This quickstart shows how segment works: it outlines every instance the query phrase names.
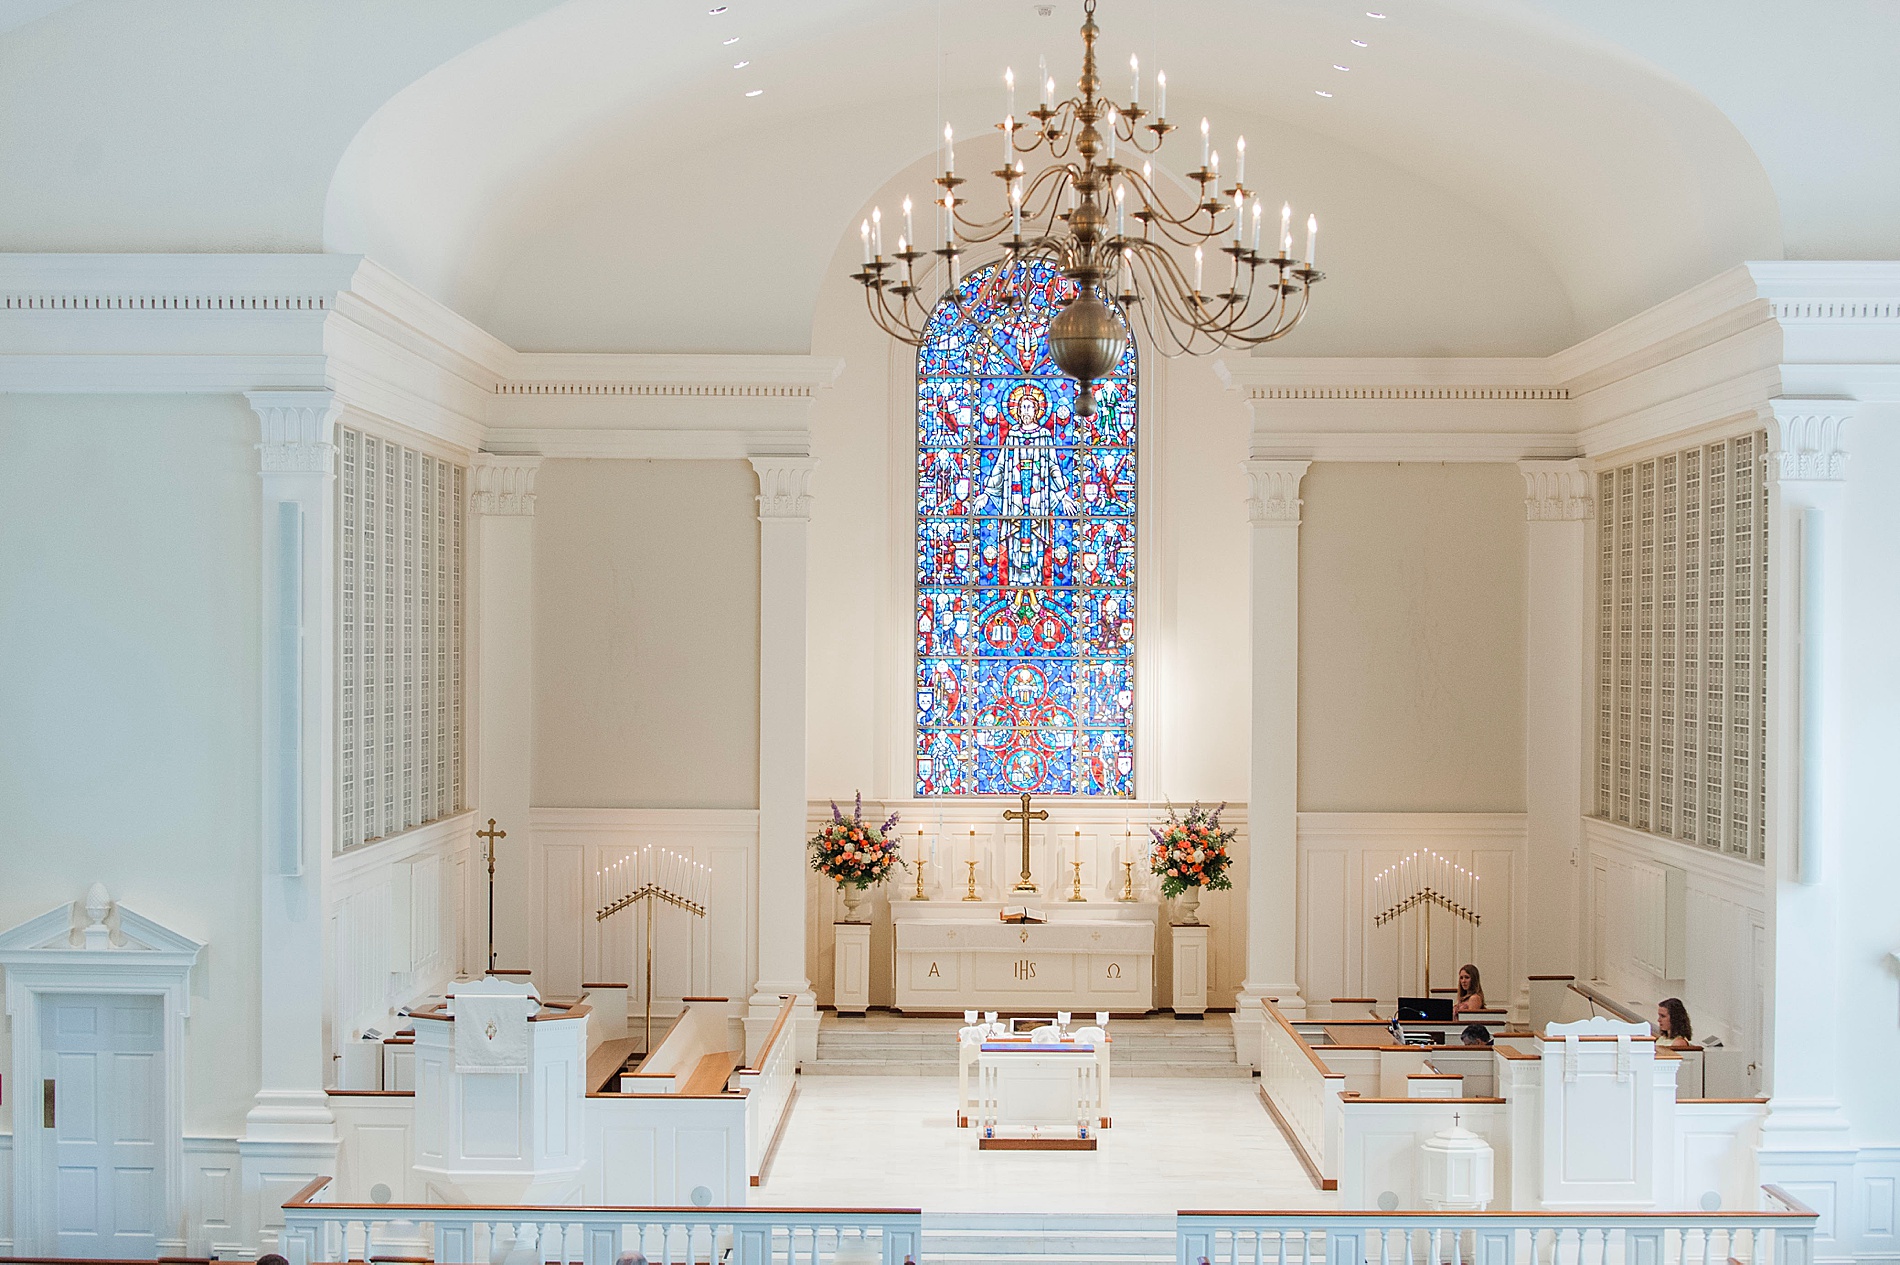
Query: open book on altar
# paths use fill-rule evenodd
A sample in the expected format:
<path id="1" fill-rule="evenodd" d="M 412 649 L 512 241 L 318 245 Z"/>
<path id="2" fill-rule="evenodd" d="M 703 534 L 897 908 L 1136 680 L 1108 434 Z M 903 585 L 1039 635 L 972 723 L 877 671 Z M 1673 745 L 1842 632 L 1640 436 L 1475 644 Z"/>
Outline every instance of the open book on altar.
<path id="1" fill-rule="evenodd" d="M 1045 923 L 1049 920 L 1044 913 L 1025 906 L 1003 906 L 999 913 L 1000 921 L 1004 923 Z"/>

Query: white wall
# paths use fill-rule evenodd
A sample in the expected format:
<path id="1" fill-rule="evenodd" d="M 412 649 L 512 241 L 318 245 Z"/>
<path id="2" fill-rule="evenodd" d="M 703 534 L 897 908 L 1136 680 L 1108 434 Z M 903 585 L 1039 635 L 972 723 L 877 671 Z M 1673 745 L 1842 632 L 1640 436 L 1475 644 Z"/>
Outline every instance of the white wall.
<path id="1" fill-rule="evenodd" d="M 1520 812 L 1524 811 L 1525 533 L 1522 477 L 1513 465 L 1413 463 L 1316 463 L 1302 482 L 1300 621 L 1300 808 L 1309 812 Z"/>
<path id="2" fill-rule="evenodd" d="M 548 460 L 538 473 L 535 531 L 535 717 L 533 801 L 536 806 L 746 809 L 758 806 L 759 541 L 756 474 L 742 461 Z"/>
<path id="3" fill-rule="evenodd" d="M 95 879 L 129 907 L 205 942 L 186 1031 L 185 1130 L 229 1137 L 239 1132 L 257 1086 L 259 745 L 259 491 L 256 417 L 241 397 L 0 396 L 0 466 L 10 490 L 0 509 L 0 776 L 0 925 L 9 926 L 80 896 Z"/>

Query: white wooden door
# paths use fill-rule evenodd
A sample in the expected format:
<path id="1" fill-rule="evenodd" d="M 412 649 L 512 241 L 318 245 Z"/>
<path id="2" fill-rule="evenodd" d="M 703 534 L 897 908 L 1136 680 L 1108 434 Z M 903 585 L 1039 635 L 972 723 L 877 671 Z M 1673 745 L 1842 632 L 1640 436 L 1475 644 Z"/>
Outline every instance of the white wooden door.
<path id="1" fill-rule="evenodd" d="M 43 1128 L 44 1218 L 61 1256 L 101 1258 L 155 1258 L 165 1189 L 160 1133 L 163 1051 L 161 999 L 155 996 L 74 994 L 42 997 L 42 1074 L 51 1084 L 39 1086 Z"/>

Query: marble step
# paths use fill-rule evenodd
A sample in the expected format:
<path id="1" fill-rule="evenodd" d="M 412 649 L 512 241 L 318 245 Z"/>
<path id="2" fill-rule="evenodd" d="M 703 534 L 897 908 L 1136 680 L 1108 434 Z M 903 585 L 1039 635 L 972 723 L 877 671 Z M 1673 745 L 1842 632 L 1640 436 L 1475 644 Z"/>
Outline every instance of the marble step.
<path id="1" fill-rule="evenodd" d="M 1019 1262 L 1023 1265 L 1164 1265 L 1175 1260 L 1174 1217 L 1097 1214 L 1071 1216 L 1007 1214 L 926 1214 L 923 1229 L 920 1265 L 974 1265 L 978 1262 Z"/>

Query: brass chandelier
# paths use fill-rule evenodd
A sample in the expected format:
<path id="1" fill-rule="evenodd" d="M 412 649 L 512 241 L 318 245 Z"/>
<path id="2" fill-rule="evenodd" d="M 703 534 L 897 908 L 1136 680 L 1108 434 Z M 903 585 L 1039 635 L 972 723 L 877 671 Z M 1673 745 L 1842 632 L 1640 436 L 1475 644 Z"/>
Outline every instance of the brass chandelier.
<path id="1" fill-rule="evenodd" d="M 1085 0 L 1082 67 L 1076 96 L 1058 103 L 1053 79 L 1041 74 L 1041 103 L 1020 122 L 1015 115 L 1013 73 L 1005 73 L 1009 108 L 1000 126 L 1007 160 L 993 173 L 1003 184 L 1008 210 L 993 219 L 972 218 L 955 172 L 953 131 L 945 127 L 938 217 L 940 248 L 918 250 L 909 198 L 903 205 L 904 228 L 894 255 L 884 255 L 881 207 L 861 227 L 864 263 L 852 277 L 863 285 L 871 317 L 890 337 L 921 347 L 936 308 L 949 303 L 954 320 L 978 326 L 959 293 L 959 262 L 967 248 L 987 248 L 999 258 L 1009 292 L 1021 297 L 1020 280 L 1034 261 L 1046 261 L 1076 285 L 1076 294 L 1051 321 L 1047 340 L 1056 368 L 1079 383 L 1075 412 L 1088 417 L 1095 409 L 1094 383 L 1113 372 L 1127 346 L 1126 313 L 1138 315 L 1151 343 L 1166 354 L 1195 354 L 1263 344 L 1287 335 L 1305 316 L 1312 286 L 1324 277 L 1313 265 L 1318 221 L 1309 215 L 1305 255 L 1293 254 L 1290 206 L 1283 206 L 1272 254 L 1260 253 L 1261 207 L 1257 193 L 1245 185 L 1245 139 L 1236 145 L 1233 184 L 1224 189 L 1206 118 L 1201 121 L 1202 164 L 1184 177 L 1195 184 L 1192 206 L 1171 207 L 1161 195 L 1151 161 L 1137 168 L 1117 160 L 1118 146 L 1152 156 L 1176 127 L 1166 120 L 1166 76 L 1156 74 L 1154 118 L 1140 104 L 1140 64 L 1131 56 L 1132 96 L 1125 106 L 1102 98 L 1096 63 L 1096 0 Z M 1028 175 L 1022 156 L 1045 152 L 1049 164 Z"/>

